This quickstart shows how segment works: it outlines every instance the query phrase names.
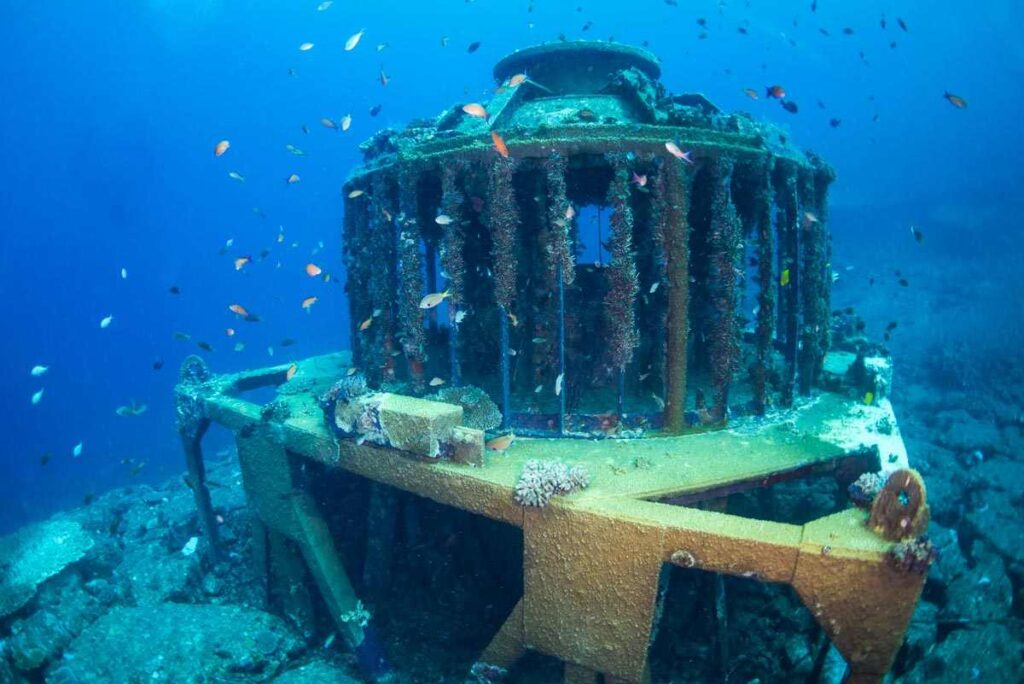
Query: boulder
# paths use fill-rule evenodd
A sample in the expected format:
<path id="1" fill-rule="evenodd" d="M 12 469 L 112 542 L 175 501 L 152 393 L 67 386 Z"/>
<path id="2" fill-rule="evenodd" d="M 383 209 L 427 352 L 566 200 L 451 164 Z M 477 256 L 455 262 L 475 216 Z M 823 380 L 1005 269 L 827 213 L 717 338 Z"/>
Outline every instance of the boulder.
<path id="1" fill-rule="evenodd" d="M 303 649 L 300 640 L 281 619 L 265 612 L 234 606 L 194 605 L 168 603 L 160 605 L 129 608 L 116 608 L 83 631 L 70 645 L 63 660 L 53 665 L 46 673 L 46 682 L 62 684 L 77 682 L 257 682 L 272 680 L 288 660 Z"/>
<path id="2" fill-rule="evenodd" d="M 897 680 L 897 684 L 962 684 L 966 682 L 984 682 L 988 684 L 1020 684 L 1020 673 L 1024 670 L 1019 643 L 1003 623 L 986 623 L 973 628 L 954 631 L 928 654 L 915 668 Z"/>
<path id="3" fill-rule="evenodd" d="M 84 556 L 94 543 L 90 535 L 76 522 L 57 518 L 22 529 L 0 540 L 0 618 L 10 615 L 21 608 L 32 599 L 38 586 Z"/>

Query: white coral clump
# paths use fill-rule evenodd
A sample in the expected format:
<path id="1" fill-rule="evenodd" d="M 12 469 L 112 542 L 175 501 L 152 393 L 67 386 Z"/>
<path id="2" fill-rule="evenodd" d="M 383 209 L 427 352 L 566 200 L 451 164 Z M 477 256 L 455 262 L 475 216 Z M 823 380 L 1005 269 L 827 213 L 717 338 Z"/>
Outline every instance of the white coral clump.
<path id="1" fill-rule="evenodd" d="M 583 466 L 579 465 L 571 467 L 560 461 L 544 461 L 533 459 L 526 462 L 515 489 L 514 500 L 522 506 L 544 507 L 554 495 L 567 494 L 586 487 L 589 483 L 589 474 Z"/>

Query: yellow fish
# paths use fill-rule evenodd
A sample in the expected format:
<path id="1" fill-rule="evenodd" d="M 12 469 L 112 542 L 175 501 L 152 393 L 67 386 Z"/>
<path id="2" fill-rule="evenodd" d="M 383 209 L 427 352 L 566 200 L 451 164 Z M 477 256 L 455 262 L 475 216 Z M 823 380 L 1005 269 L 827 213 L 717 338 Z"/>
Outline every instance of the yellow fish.
<path id="1" fill-rule="evenodd" d="M 780 285 L 784 287 L 788 285 L 790 281 L 790 269 L 784 269 L 781 274 L 780 281 Z"/>
<path id="2" fill-rule="evenodd" d="M 445 299 L 450 296 L 450 292 L 448 290 L 438 293 L 432 293 L 427 295 L 422 298 L 419 304 L 419 309 L 431 309 L 437 307 Z"/>
<path id="3" fill-rule="evenodd" d="M 516 436 L 512 433 L 509 434 L 497 437 L 488 441 L 485 445 L 487 449 L 497 451 L 504 451 L 510 447 Z"/>
<path id="4" fill-rule="evenodd" d="M 874 396 L 873 392 L 869 391 L 865 393 L 864 400 L 864 405 L 872 405 L 874 400 Z"/>

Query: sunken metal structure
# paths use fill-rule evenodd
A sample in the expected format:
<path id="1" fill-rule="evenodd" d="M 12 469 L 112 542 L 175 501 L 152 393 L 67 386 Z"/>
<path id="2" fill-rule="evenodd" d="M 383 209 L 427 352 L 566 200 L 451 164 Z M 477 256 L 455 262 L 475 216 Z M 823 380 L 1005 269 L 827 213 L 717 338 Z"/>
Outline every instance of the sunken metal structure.
<path id="1" fill-rule="evenodd" d="M 289 568 L 309 568 L 341 634 L 372 673 L 380 669 L 369 615 L 358 598 L 316 501 L 301 486 L 297 465 L 314 462 L 521 528 L 523 595 L 476 665 L 479 677 L 495 677 L 531 648 L 564 660 L 566 682 L 640 682 L 649 679 L 648 647 L 658 620 L 659 577 L 667 564 L 791 585 L 848 663 L 848 682 L 880 682 L 895 658 L 924 581 L 930 550 L 920 536 L 929 516 L 923 483 L 910 466 L 889 399 L 889 358 L 830 307 L 831 270 L 827 202 L 833 171 L 821 158 L 795 148 L 784 129 L 720 111 L 702 95 L 669 93 L 660 82 L 658 60 L 646 50 L 610 43 L 566 42 L 523 49 L 501 60 L 494 69 L 497 91 L 474 117 L 460 103 L 433 119 L 415 120 L 403 131 L 383 130 L 362 145 L 365 161 L 345 182 L 344 259 L 348 274 L 352 351 L 239 374 L 214 376 L 194 359 L 186 363 L 177 391 L 180 429 L 209 552 L 217 557 L 217 524 L 204 483 L 200 441 L 211 421 L 233 429 L 269 582 L 288 582 Z M 828 475 L 858 494 L 857 503 L 803 524 L 731 515 L 730 496 L 811 475 Z M 246 397 L 258 387 L 277 387 L 275 399 L 262 406 Z"/>

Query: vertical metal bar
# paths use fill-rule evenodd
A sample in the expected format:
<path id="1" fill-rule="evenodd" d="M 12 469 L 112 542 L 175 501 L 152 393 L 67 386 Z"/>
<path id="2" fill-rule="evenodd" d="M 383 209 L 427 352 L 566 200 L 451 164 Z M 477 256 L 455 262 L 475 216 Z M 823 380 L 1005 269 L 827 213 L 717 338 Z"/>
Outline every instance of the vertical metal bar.
<path id="1" fill-rule="evenodd" d="M 511 421 L 511 397 L 509 351 L 509 330 L 508 311 L 503 305 L 499 305 L 500 357 L 501 390 L 502 408 L 502 428 L 509 428 Z"/>
<path id="2" fill-rule="evenodd" d="M 681 162 L 673 157 L 667 157 L 655 182 L 655 191 L 662 204 L 658 219 L 660 227 L 659 236 L 666 262 L 665 273 L 667 280 L 666 344 L 664 369 L 665 405 L 663 412 L 663 423 L 665 431 L 680 432 L 685 426 L 685 403 L 687 380 L 687 354 L 689 294 L 689 178 Z"/>
<path id="3" fill-rule="evenodd" d="M 558 431 L 561 436 L 565 431 L 566 399 L 566 355 L 565 332 L 565 309 L 563 264 L 558 262 L 557 269 L 558 320 L 559 375 L 556 382 L 560 381 L 558 427 Z"/>

